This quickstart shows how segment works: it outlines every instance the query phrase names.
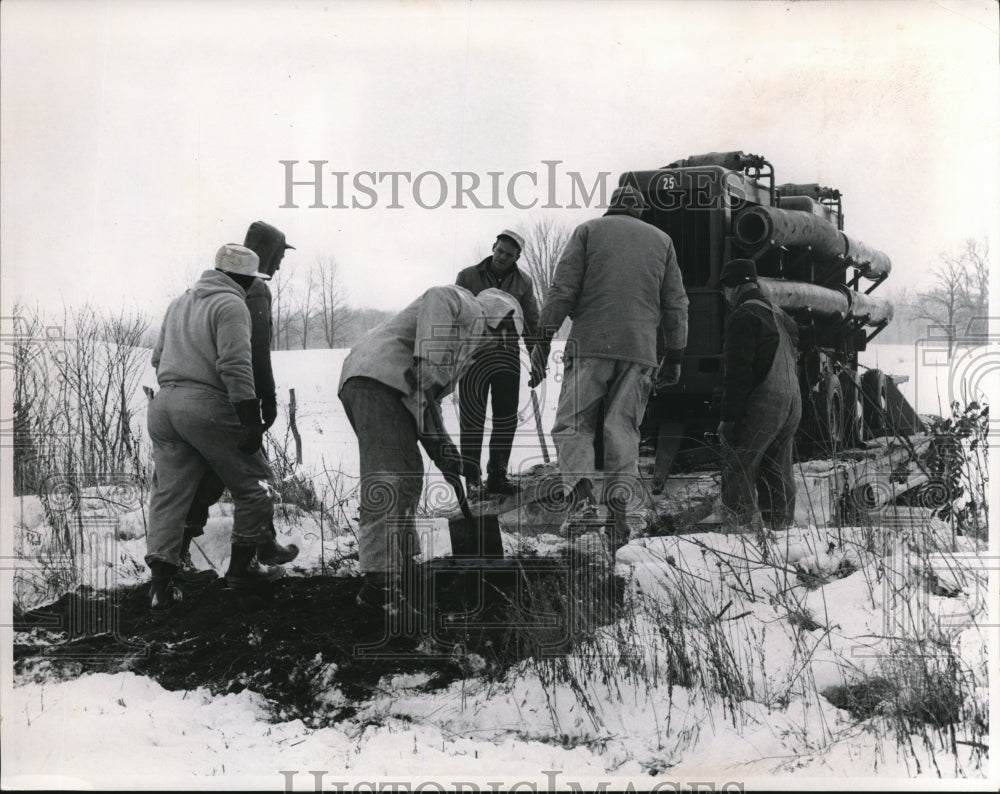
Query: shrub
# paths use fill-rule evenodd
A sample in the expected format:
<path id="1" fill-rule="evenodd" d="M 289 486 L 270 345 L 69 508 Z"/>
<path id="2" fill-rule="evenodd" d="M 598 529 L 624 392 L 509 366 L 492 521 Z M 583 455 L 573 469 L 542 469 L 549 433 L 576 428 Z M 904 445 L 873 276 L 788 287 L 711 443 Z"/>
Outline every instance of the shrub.
<path id="1" fill-rule="evenodd" d="M 926 462 L 933 486 L 927 496 L 936 497 L 934 515 L 953 524 L 958 532 L 985 540 L 988 526 L 987 471 L 989 421 L 989 407 L 972 401 L 963 410 L 958 402 L 952 402 L 950 416 L 933 421 L 930 427 L 932 441 Z"/>

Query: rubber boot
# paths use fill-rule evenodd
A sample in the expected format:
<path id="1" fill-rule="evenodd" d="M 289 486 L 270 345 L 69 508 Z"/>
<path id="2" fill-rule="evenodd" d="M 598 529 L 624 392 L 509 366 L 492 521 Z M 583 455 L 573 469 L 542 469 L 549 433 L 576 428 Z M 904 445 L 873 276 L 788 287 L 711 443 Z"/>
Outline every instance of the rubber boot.
<path id="1" fill-rule="evenodd" d="M 181 591 L 174 584 L 173 580 L 178 568 L 171 564 L 160 561 L 152 561 L 150 565 L 151 574 L 150 597 L 150 612 L 154 617 L 163 618 L 177 605 L 182 602 L 183 598 Z"/>
<path id="2" fill-rule="evenodd" d="M 278 543 L 274 537 L 270 537 L 267 541 L 257 544 L 256 549 L 258 561 L 265 565 L 282 565 L 290 562 L 296 558 L 299 552 L 299 548 L 295 544 L 291 544 L 284 546 Z"/>
<path id="3" fill-rule="evenodd" d="M 564 537 L 571 538 L 603 528 L 603 523 L 600 518 L 597 504 L 593 496 L 593 482 L 588 478 L 581 478 L 573 488 L 568 497 L 569 513 L 560 528 L 560 534 Z"/>
<path id="4" fill-rule="evenodd" d="M 488 475 L 486 483 L 486 491 L 488 495 L 509 496 L 515 494 L 518 490 L 517 486 L 509 481 L 506 470 L 490 467 L 488 467 Z"/>
<path id="5" fill-rule="evenodd" d="M 627 544 L 630 538 L 630 530 L 627 520 L 627 504 L 625 500 L 612 496 L 608 501 L 609 514 L 605 529 L 608 542 L 609 550 L 613 556 L 621 547 Z"/>
<path id="6" fill-rule="evenodd" d="M 284 570 L 277 566 L 263 566 L 256 558 L 256 545 L 242 545 L 232 544 L 232 549 L 230 563 L 225 576 L 226 584 L 232 588 L 254 588 L 268 585 L 276 581 L 284 576 Z"/>
<path id="7" fill-rule="evenodd" d="M 402 577 L 397 573 L 370 572 L 362 576 L 362 586 L 356 598 L 357 606 L 383 612 L 391 616 L 406 614 L 417 617 L 423 614 L 422 606 L 419 602 L 418 592 L 414 582 L 409 582 L 405 585 Z"/>
<path id="8" fill-rule="evenodd" d="M 196 567 L 193 561 L 190 550 L 194 535 L 185 529 L 180 552 L 180 565 L 175 577 L 179 581 L 185 583 L 195 583 L 213 580 L 218 577 L 214 570 L 201 570 Z"/>

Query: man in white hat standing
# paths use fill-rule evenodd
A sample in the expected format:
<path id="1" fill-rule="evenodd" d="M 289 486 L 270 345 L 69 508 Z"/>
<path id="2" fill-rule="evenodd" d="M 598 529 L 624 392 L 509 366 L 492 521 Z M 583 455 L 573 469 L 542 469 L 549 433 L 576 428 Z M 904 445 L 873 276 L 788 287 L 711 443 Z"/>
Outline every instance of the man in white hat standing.
<path id="1" fill-rule="evenodd" d="M 498 289 L 486 289 L 476 297 L 462 287 L 448 285 L 430 288 L 397 315 L 369 332 L 351 351 L 343 364 L 338 394 L 358 439 L 360 459 L 360 525 L 358 534 L 359 566 L 364 579 L 358 603 L 394 615 L 421 610 L 403 591 L 403 578 L 419 548 L 415 534 L 414 515 L 423 487 L 424 468 L 419 443 L 442 472 L 455 477 L 471 475 L 470 466 L 464 462 L 443 426 L 440 402 L 453 388 L 479 349 L 494 342 L 500 333 L 521 334 L 524 318 L 516 299 Z"/>
<path id="2" fill-rule="evenodd" d="M 462 457 L 468 463 L 480 467 L 487 398 L 492 402 L 492 425 L 485 487 L 488 494 L 511 495 L 515 490 L 508 478 L 508 467 L 516 428 L 520 383 L 519 338 L 512 336 L 498 338 L 479 352 L 461 380 L 459 386 L 459 398 Z M 524 339 L 530 355 L 534 345 L 539 312 L 531 279 L 515 264 L 524 247 L 524 239 L 515 231 L 503 230 L 497 237 L 490 257 L 459 272 L 456 283 L 477 295 L 489 288 L 499 289 L 511 295 L 521 307 L 524 317 Z M 478 476 L 473 476 L 468 483 L 470 490 L 481 484 Z"/>
<path id="3" fill-rule="evenodd" d="M 251 354 L 256 396 L 261 400 L 262 418 L 267 431 L 277 419 L 277 399 L 271 359 L 272 325 L 272 297 L 266 279 L 256 277 L 246 292 L 246 304 L 251 316 Z M 224 483 L 214 471 L 209 470 L 202 478 L 184 523 L 184 533 L 180 555 L 180 566 L 176 579 L 189 582 L 215 578 L 215 571 L 197 569 L 190 550 L 194 539 L 204 534 L 211 506 L 219 501 L 225 489 Z M 256 220 L 248 227 L 243 245 L 253 251 L 259 258 L 260 273 L 271 279 L 279 269 L 286 251 L 295 247 L 287 243 L 284 233 L 270 224 Z M 261 557 L 261 562 L 290 562 L 288 555 L 275 555 L 265 552 Z"/>
<path id="4" fill-rule="evenodd" d="M 151 492 L 146 561 L 152 571 L 151 608 L 154 613 L 165 613 L 180 600 L 180 592 L 172 584 L 180 563 L 184 520 L 203 475 L 214 470 L 231 493 L 234 504 L 231 561 L 225 577 L 231 587 L 253 586 L 274 581 L 284 573 L 280 568 L 263 566 L 255 559 L 259 545 L 269 549 L 275 544 L 270 532 L 274 508 L 266 485 L 271 471 L 260 449 L 264 430 L 260 402 L 255 393 L 250 344 L 251 318 L 245 302 L 247 293 L 260 274 L 258 255 L 244 246 L 228 243 L 217 252 L 216 269 L 205 271 L 194 287 L 170 303 L 152 357 L 160 389 L 148 407 L 147 423 L 153 446 L 155 468 Z"/>
<path id="5" fill-rule="evenodd" d="M 596 469 L 594 442 L 598 412 L 603 399 L 605 406 L 603 437 L 605 482 L 603 496 L 614 517 L 618 538 L 609 539 L 615 546 L 626 541 L 624 517 L 630 502 L 640 497 L 638 480 L 639 426 L 650 393 L 656 368 L 657 328 L 662 333 L 666 352 L 658 380 L 661 385 L 675 385 L 680 377 L 680 364 L 687 340 L 687 298 L 672 241 L 665 233 L 639 218 L 647 205 L 641 193 L 630 185 L 615 189 L 605 216 L 581 223 L 573 232 L 559 260 L 540 319 L 539 334 L 550 340 L 568 315 L 573 325 L 566 344 L 564 375 L 552 433 L 571 513 L 563 528 L 567 533 L 598 516 L 592 488 Z M 549 346 L 547 341 L 534 349 L 530 386 L 534 387 L 544 378 Z"/>

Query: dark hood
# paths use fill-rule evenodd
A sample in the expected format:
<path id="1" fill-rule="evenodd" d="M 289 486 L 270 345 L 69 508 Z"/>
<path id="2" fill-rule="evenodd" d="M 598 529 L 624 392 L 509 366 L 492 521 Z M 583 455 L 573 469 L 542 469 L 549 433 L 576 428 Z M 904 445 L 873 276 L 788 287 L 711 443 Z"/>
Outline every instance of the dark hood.
<path id="1" fill-rule="evenodd" d="M 287 247 L 284 233 L 268 223 L 261 221 L 255 221 L 249 227 L 243 244 L 257 253 L 260 260 L 260 271 L 271 272 L 276 259 Z"/>

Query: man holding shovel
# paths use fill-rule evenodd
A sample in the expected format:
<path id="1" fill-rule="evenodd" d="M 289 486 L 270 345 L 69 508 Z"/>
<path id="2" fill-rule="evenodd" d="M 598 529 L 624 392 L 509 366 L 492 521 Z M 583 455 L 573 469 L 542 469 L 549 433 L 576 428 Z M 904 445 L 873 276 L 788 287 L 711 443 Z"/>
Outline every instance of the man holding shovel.
<path id="1" fill-rule="evenodd" d="M 351 351 L 343 365 L 338 394 L 358 439 L 360 458 L 360 492 L 359 563 L 364 582 L 357 599 L 360 605 L 382 610 L 390 615 L 421 610 L 404 592 L 402 577 L 419 551 L 413 518 L 423 487 L 424 466 L 418 443 L 453 483 L 474 474 L 471 464 L 464 462 L 444 428 L 440 404 L 471 363 L 474 354 L 504 333 L 521 334 L 524 316 L 516 299 L 498 289 L 485 289 L 476 296 L 460 286 L 431 287 L 396 316 L 369 332 Z"/>
<path id="2" fill-rule="evenodd" d="M 552 433 L 570 512 L 562 531 L 567 534 L 594 521 L 598 509 L 592 493 L 595 468 L 594 442 L 598 411 L 603 399 L 605 410 L 603 431 L 605 483 L 603 497 L 615 519 L 617 538 L 610 542 L 615 547 L 627 541 L 625 515 L 630 499 L 638 495 L 639 424 L 652 387 L 656 366 L 657 328 L 663 334 L 666 352 L 657 381 L 664 386 L 678 383 L 682 354 L 686 346 L 688 302 L 672 241 L 666 234 L 639 218 L 647 205 L 641 193 L 630 185 L 616 188 L 605 216 L 584 222 L 574 230 L 560 258 L 540 318 L 540 336 L 549 341 L 568 315 L 574 321 L 566 346 L 564 377 Z M 537 346 L 532 356 L 531 388 L 544 379 L 549 347 L 547 341 Z"/>

